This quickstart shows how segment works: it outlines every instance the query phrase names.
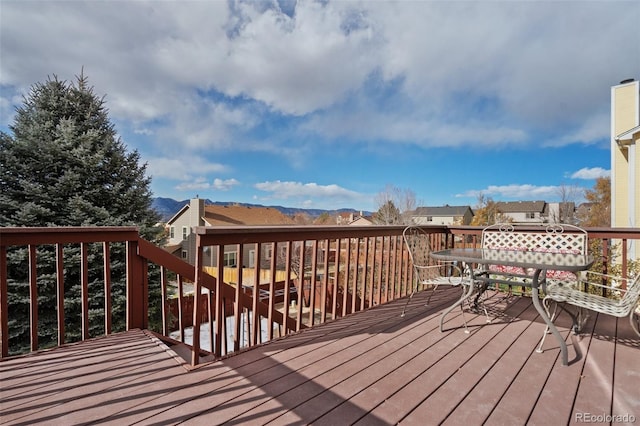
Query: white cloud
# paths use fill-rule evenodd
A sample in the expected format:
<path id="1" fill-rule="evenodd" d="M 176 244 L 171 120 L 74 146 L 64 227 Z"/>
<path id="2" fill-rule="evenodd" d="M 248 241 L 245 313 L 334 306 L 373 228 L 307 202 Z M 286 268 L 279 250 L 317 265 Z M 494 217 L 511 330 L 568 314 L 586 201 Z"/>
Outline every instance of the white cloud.
<path id="1" fill-rule="evenodd" d="M 238 180 L 232 178 L 232 179 L 223 180 L 218 178 L 215 178 L 211 187 L 211 188 L 217 190 L 224 191 L 228 191 L 232 189 L 232 188 L 241 184 Z"/>
<path id="2" fill-rule="evenodd" d="M 234 187 L 240 185 L 240 182 L 235 179 L 230 179 L 224 180 L 217 178 L 211 182 L 207 179 L 203 177 L 199 177 L 194 180 L 190 182 L 182 182 L 174 188 L 180 191 L 203 190 L 230 191 Z"/>
<path id="3" fill-rule="evenodd" d="M 484 189 L 480 190 L 471 190 L 464 193 L 456 195 L 456 197 L 472 197 L 476 198 L 481 194 L 491 198 L 500 199 L 504 198 L 508 199 L 523 200 L 546 200 L 558 197 L 559 186 L 539 186 L 527 184 L 511 184 L 509 185 L 491 185 Z"/>
<path id="4" fill-rule="evenodd" d="M 583 168 L 573 173 L 571 176 L 572 179 L 583 179 L 590 180 L 597 179 L 603 177 L 610 177 L 610 170 L 606 170 L 602 168 L 598 167 L 593 168 Z"/>
<path id="5" fill-rule="evenodd" d="M 563 126 L 567 136 L 554 139 L 553 144 L 592 142 L 606 135 L 602 110 L 608 108 L 608 85 L 639 72 L 637 62 L 627 60 L 624 49 L 611 49 L 636 28 L 637 13 L 622 13 L 609 2 L 296 2 L 295 13 L 283 14 L 267 3 L 235 3 L 230 10 L 228 2 L 152 2 L 4 2 L 2 18 L 3 50 L 0 85 L 21 92 L 52 73 L 69 80 L 83 68 L 99 93 L 106 93 L 109 110 L 116 118 L 138 123 L 143 130 L 158 122 L 162 132 L 155 132 L 165 144 L 180 142 L 191 148 L 230 147 L 238 137 L 261 121 L 241 103 L 253 101 L 264 104 L 275 113 L 313 119 L 315 114 L 348 101 L 349 109 L 340 108 L 344 122 L 337 131 L 330 126 L 312 125 L 318 135 L 337 133 L 354 139 L 375 136 L 377 141 L 414 140 L 429 147 L 435 143 L 457 145 L 477 133 L 477 143 L 492 145 L 525 140 L 525 129 Z M 369 98 L 371 93 L 393 95 L 394 109 L 408 114 L 394 117 L 384 99 Z M 367 132 L 357 121 L 358 116 L 375 125 L 382 114 L 392 126 L 375 126 Z M 481 113 L 488 121 L 469 122 L 468 117 Z"/>
<path id="6" fill-rule="evenodd" d="M 228 167 L 224 165 L 210 162 L 199 156 L 192 157 L 178 157 L 174 158 L 162 157 L 156 157 L 148 159 L 148 171 L 151 176 L 155 178 L 167 178 L 182 181 L 186 181 L 202 179 L 201 176 L 213 173 L 228 172 Z"/>
<path id="7" fill-rule="evenodd" d="M 202 190 L 211 188 L 211 184 L 203 178 L 201 177 L 194 180 L 195 181 L 187 182 L 183 182 L 177 185 L 176 185 L 175 189 L 181 191 Z"/>
<path id="8" fill-rule="evenodd" d="M 268 181 L 255 184 L 255 188 L 265 192 L 271 193 L 274 198 L 281 199 L 308 197 L 325 197 L 347 199 L 357 199 L 362 196 L 356 192 L 346 189 L 334 184 L 328 185 L 319 185 L 315 183 L 306 183 L 287 181 Z"/>

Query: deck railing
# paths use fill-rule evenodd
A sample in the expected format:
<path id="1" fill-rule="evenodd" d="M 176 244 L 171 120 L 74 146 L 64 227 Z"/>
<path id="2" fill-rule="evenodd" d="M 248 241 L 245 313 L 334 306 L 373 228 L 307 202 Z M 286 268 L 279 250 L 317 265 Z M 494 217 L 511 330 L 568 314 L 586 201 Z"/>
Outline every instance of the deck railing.
<path id="1" fill-rule="evenodd" d="M 216 357 L 405 296 L 411 291 L 412 269 L 402 239 L 402 226 L 285 226 L 279 227 L 196 227 L 196 265 L 191 265 L 139 237 L 137 229 L 132 227 L 79 228 L 0 228 L 0 358 L 18 353 L 11 345 L 20 338 L 15 325 L 23 321 L 28 324 L 27 349 L 33 351 L 121 331 L 112 324 L 122 324 L 125 329 L 151 329 L 168 341 L 174 327 L 178 330 L 177 340 L 185 342 L 185 313 L 188 303 L 193 304 L 190 321 L 193 325 L 192 364 L 198 364 L 202 355 Z M 627 270 L 627 247 L 640 238 L 640 229 L 598 228 L 588 230 L 590 240 L 600 240 L 598 258 L 605 269 L 615 255 L 621 260 L 623 275 Z M 430 226 L 425 228 L 433 235 L 433 248 L 478 245 L 482 227 Z M 177 290 L 177 318 L 170 318 L 167 300 L 172 283 Z M 235 251 L 236 266 L 225 267 L 225 254 Z M 43 300 L 55 300 L 50 312 L 44 312 Z M 21 292 L 28 300 L 21 305 L 14 303 Z M 200 330 L 202 321 L 209 326 L 208 336 Z M 200 336 L 207 336 L 210 344 L 203 348 Z M 74 333 L 67 333 L 71 323 L 77 323 Z M 194 287 L 191 297 L 184 288 L 188 285 Z M 250 250 L 251 264 L 243 264 Z M 10 309 L 27 305 L 23 311 Z M 103 302 L 96 307 L 96 299 Z"/>

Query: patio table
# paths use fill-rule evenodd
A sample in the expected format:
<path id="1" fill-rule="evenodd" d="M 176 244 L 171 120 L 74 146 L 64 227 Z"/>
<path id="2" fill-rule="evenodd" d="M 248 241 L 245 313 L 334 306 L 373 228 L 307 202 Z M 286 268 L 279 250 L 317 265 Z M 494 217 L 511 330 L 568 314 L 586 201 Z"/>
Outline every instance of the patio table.
<path id="1" fill-rule="evenodd" d="M 550 270 L 576 272 L 586 270 L 594 263 L 593 256 L 573 253 L 561 253 L 499 249 L 457 248 L 431 252 L 431 257 L 436 260 L 457 261 L 467 264 L 503 265 L 516 267 L 534 271 L 530 280 L 517 285 L 530 286 L 532 291 L 532 299 L 534 306 L 560 345 L 563 365 L 568 365 L 568 355 L 566 343 L 547 314 L 539 299 L 539 289 L 545 286 L 545 275 L 543 271 Z M 484 283 L 497 281 L 488 276 L 478 276 L 474 274 L 472 278 L 475 282 L 479 281 Z M 458 305 L 464 302 L 462 298 L 445 311 L 442 318 Z M 470 268 L 473 274 L 474 268 Z"/>

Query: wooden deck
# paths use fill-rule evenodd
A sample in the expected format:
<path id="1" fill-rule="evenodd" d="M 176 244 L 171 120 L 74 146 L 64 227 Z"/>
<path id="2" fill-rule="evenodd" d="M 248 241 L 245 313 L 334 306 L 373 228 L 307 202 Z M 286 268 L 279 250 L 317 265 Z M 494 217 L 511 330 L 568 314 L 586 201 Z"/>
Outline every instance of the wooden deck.
<path id="1" fill-rule="evenodd" d="M 445 424 L 450 425 L 509 424 L 567 424 L 589 419 L 591 424 L 611 424 L 594 416 L 615 415 L 640 422 L 640 341 L 632 332 L 627 321 L 593 314 L 581 336 L 569 336 L 569 317 L 559 317 L 560 331 L 569 338 L 570 367 L 561 366 L 558 347 L 551 335 L 547 340 L 544 354 L 534 352 L 544 327 L 529 298 L 511 297 L 492 308 L 493 322 L 487 325 L 483 316 L 466 313 L 471 333 L 464 334 L 459 309 L 449 316 L 445 334 L 438 331 L 439 312 L 458 296 L 458 289 L 437 290 L 428 308 L 424 304 L 426 293 L 416 295 L 405 318 L 399 316 L 404 300 L 364 311 L 190 370 L 175 353 L 148 332 L 137 330 L 0 362 L 0 423 L 5 424 L 217 424 L 299 424 L 332 425 Z"/>

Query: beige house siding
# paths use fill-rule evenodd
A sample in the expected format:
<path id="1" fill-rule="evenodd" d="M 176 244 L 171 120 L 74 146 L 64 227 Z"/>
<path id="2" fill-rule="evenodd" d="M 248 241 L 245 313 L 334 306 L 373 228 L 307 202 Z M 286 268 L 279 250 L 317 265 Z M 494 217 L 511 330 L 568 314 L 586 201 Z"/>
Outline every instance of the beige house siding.
<path id="1" fill-rule="evenodd" d="M 411 214 L 413 223 L 420 225 L 469 225 L 473 217 L 473 212 L 469 206 L 447 206 L 435 207 L 419 207 Z"/>
<path id="2" fill-rule="evenodd" d="M 170 233 L 170 237 L 168 241 L 168 245 L 181 245 L 181 249 L 179 255 L 188 262 L 193 264 L 195 261 L 195 236 L 192 232 L 193 227 L 204 225 L 203 217 L 204 213 L 204 199 L 192 199 L 189 204 L 179 211 L 168 223 Z"/>
<path id="3" fill-rule="evenodd" d="M 205 205 L 205 200 L 197 198 L 192 200 L 167 222 L 170 234 L 167 246 L 180 245 L 180 250 L 176 254 L 191 264 L 195 264 L 196 248 L 196 237 L 193 231 L 193 227 L 200 226 L 287 225 L 294 224 L 293 220 L 276 209 L 268 207 L 252 207 L 236 205 Z M 253 267 L 257 259 L 256 254 L 257 244 L 246 244 L 240 257 L 236 245 L 224 246 L 224 252 L 230 267 L 239 264 L 246 267 Z M 205 246 L 202 259 L 204 266 L 217 266 L 217 249 Z M 261 263 L 270 261 L 273 249 L 272 244 L 261 244 L 260 259 Z"/>
<path id="4" fill-rule="evenodd" d="M 640 138 L 640 130 L 636 130 L 640 124 L 640 81 L 631 81 L 611 87 L 611 227 L 640 227 L 640 166 L 640 154 L 638 150 L 638 142 Z M 639 253 L 637 247 L 630 247 L 630 257 L 638 258 Z"/>

